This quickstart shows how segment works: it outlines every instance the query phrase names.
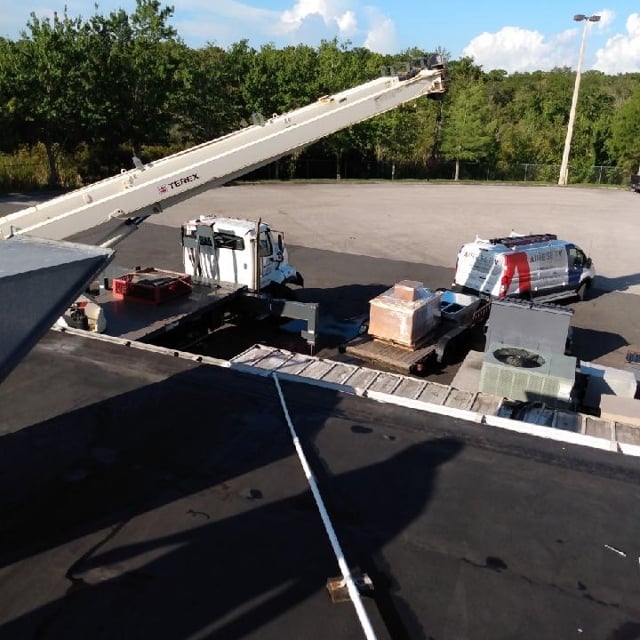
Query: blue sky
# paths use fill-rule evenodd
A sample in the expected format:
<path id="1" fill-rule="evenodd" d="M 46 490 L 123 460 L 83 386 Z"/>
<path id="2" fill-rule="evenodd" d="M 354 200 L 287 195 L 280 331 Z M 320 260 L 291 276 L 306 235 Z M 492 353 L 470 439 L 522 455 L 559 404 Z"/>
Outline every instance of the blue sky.
<path id="1" fill-rule="evenodd" d="M 161 4 L 174 6 L 175 10 L 171 23 L 188 46 L 199 47 L 209 42 L 225 47 L 246 38 L 255 49 L 269 42 L 279 47 L 303 43 L 316 47 L 321 40 L 334 38 L 384 53 L 396 53 L 413 46 L 429 50 L 444 48 L 454 59 L 468 54 L 486 71 L 499 68 L 512 72 L 519 71 L 547 70 L 561 65 L 576 68 L 584 24 L 573 20 L 574 14 L 601 15 L 601 20 L 588 26 L 583 69 L 596 69 L 608 74 L 640 72 L 640 3 L 635 0 L 607 0 L 611 4 L 589 7 L 581 2 L 540 0 L 529 3 L 504 0 L 451 0 L 433 3 L 425 0 L 181 0 Z M 89 17 L 94 11 L 93 0 L 32 0 L 29 4 L 15 0 L 5 0 L 0 19 L 0 35 L 16 40 L 33 10 L 39 17 L 52 16 L 54 11 L 62 13 L 66 4 L 70 16 Z M 106 14 L 121 7 L 131 14 L 135 8 L 135 0 L 98 0 L 99 13 Z"/>

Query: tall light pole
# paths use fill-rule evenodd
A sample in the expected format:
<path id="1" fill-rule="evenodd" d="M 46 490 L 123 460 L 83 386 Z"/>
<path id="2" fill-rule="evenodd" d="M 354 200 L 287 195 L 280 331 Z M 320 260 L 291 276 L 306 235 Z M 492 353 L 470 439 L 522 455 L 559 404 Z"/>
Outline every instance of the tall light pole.
<path id="1" fill-rule="evenodd" d="M 599 15 L 594 15 L 588 16 L 581 14 L 574 15 L 574 20 L 580 22 L 584 21 L 584 26 L 579 55 L 575 82 L 569 119 L 560 172 L 558 184 L 563 186 L 568 184 L 568 164 L 572 137 L 579 91 L 581 76 L 581 70 L 588 27 L 590 22 L 597 22 L 601 19 Z"/>

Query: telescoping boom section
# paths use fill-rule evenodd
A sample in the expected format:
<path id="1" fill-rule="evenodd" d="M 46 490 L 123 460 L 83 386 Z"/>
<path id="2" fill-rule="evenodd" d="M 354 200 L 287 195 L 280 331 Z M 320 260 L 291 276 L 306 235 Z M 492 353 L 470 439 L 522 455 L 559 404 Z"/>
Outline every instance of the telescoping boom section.
<path id="1" fill-rule="evenodd" d="M 333 133 L 425 95 L 436 96 L 445 92 L 444 72 L 441 66 L 430 68 L 424 64 L 409 69 L 407 73 L 383 76 L 342 92 L 322 97 L 312 104 L 284 114 L 275 114 L 267 119 L 257 117 L 257 123 L 230 134 L 147 164 L 135 160 L 136 168 L 45 202 L 0 218 L 0 237 L 25 234 L 58 240 L 95 226 L 110 218 L 141 219 L 162 211 L 163 205 L 172 204 L 204 189 L 221 185 Z"/>

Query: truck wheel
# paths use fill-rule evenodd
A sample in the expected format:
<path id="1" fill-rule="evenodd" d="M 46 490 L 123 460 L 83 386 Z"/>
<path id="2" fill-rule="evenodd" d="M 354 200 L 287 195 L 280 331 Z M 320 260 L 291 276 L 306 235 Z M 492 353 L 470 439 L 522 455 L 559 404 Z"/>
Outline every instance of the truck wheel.
<path id="1" fill-rule="evenodd" d="M 461 351 L 462 346 L 459 339 L 453 338 L 446 346 L 444 352 L 441 359 L 441 365 L 446 367 L 456 363 L 460 359 Z"/>
<path id="2" fill-rule="evenodd" d="M 286 285 L 281 283 L 276 283 L 272 282 L 267 288 L 267 290 L 272 297 L 276 299 L 282 299 L 290 301 L 296 301 L 297 297 L 296 292 L 291 289 Z"/>

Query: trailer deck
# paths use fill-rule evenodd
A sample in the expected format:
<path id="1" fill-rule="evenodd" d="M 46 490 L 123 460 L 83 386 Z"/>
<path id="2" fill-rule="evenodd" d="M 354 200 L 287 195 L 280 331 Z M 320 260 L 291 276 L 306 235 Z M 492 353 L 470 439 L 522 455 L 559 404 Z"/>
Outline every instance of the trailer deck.
<path id="1" fill-rule="evenodd" d="M 458 344 L 466 335 L 467 339 L 473 330 L 487 319 L 490 308 L 489 301 L 481 301 L 476 297 L 462 294 L 447 290 L 442 290 L 441 321 L 412 348 L 392 341 L 380 339 L 368 334 L 358 336 L 343 345 L 340 350 L 357 358 L 382 365 L 396 372 L 407 374 L 421 373 L 430 362 L 444 363 L 457 348 Z"/>
<path id="2" fill-rule="evenodd" d="M 342 351 L 357 358 L 373 362 L 400 373 L 410 374 L 421 373 L 430 364 L 445 363 L 449 357 L 449 353 L 456 351 L 455 338 L 462 339 L 463 334 L 470 332 L 468 327 L 453 325 L 446 323 L 440 325 L 417 344 L 415 348 L 410 348 L 400 344 L 375 338 L 370 335 L 358 336 L 342 346 Z"/>
<path id="3" fill-rule="evenodd" d="M 95 300 L 104 310 L 107 322 L 106 334 L 113 337 L 148 342 L 184 324 L 196 321 L 207 314 L 215 313 L 220 307 L 227 304 L 246 290 L 246 286 L 229 283 L 206 284 L 193 283 L 188 294 L 165 300 L 157 304 L 153 304 L 144 299 L 119 295 L 113 288 L 102 290 Z M 116 279 L 133 270 L 115 267 L 108 270 L 107 275 L 108 280 Z"/>

